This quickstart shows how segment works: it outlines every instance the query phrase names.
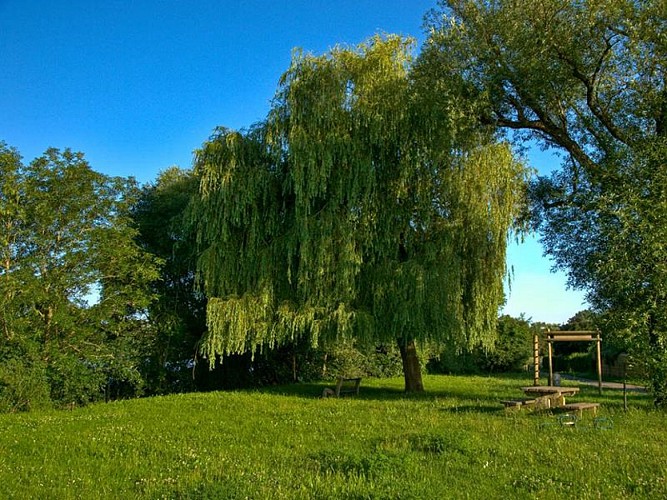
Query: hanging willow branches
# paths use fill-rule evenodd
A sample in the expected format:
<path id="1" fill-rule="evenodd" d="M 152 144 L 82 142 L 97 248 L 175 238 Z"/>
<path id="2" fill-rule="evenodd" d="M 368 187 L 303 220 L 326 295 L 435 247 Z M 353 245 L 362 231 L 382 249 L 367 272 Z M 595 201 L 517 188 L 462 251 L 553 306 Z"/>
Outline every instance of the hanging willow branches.
<path id="1" fill-rule="evenodd" d="M 356 48 L 337 48 L 325 55 L 296 54 L 288 71 L 283 75 L 268 118 L 245 133 L 220 128 L 196 155 L 196 173 L 201 178 L 200 195 L 192 208 L 200 246 L 199 281 L 208 297 L 208 331 L 201 348 L 212 364 L 217 355 L 260 349 L 307 337 L 315 344 L 353 335 L 362 341 L 431 340 L 459 345 L 488 342 L 502 301 L 507 237 L 523 200 L 524 171 L 505 145 L 495 143 L 469 128 L 464 113 L 451 102 L 448 110 L 441 104 L 448 98 L 421 84 L 412 69 L 412 42 L 395 36 L 377 37 Z"/>

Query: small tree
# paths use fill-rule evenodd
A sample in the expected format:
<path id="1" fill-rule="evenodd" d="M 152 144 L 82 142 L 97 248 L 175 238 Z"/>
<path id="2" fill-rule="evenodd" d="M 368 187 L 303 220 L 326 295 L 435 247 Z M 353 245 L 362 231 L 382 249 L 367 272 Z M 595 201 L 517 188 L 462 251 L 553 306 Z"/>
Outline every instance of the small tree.
<path id="1" fill-rule="evenodd" d="M 314 345 L 352 337 L 362 344 L 397 342 L 401 352 L 407 391 L 423 391 L 416 342 L 429 341 L 463 345 L 492 342 L 498 306 L 503 299 L 506 239 L 522 201 L 524 172 L 507 148 L 471 131 L 457 109 L 434 112 L 433 102 L 441 97 L 412 77 L 411 42 L 393 36 L 377 37 L 355 49 L 338 48 L 323 56 L 297 54 L 283 78 L 268 118 L 244 134 L 221 128 L 197 154 L 195 170 L 202 182 L 194 213 L 202 252 L 199 261 L 200 282 L 208 297 L 207 330 L 201 350 L 213 362 L 218 355 L 272 347 L 306 337 Z"/>

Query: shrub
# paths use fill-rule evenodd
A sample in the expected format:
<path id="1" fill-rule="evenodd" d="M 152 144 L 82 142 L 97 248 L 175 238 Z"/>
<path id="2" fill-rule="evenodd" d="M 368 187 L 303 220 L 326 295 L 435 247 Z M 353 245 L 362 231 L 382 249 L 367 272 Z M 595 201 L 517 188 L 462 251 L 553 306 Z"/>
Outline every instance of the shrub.
<path id="1" fill-rule="evenodd" d="M 531 359 L 533 347 L 532 343 L 533 333 L 529 322 L 522 317 L 516 318 L 503 314 L 497 321 L 497 339 L 494 350 L 488 351 L 479 350 L 478 363 L 481 369 L 491 372 L 505 372 L 522 370 Z"/>
<path id="2" fill-rule="evenodd" d="M 466 351 L 457 352 L 453 350 L 445 350 L 432 357 L 427 361 L 427 372 L 433 374 L 476 374 L 480 373 L 480 369 L 477 357 L 474 352 Z"/>
<path id="3" fill-rule="evenodd" d="M 1 361 L 0 366 L 0 412 L 16 412 L 47 408 L 51 405 L 49 384 L 47 379 L 45 366 L 38 362 L 32 362 L 28 359 L 11 358 Z"/>
<path id="4" fill-rule="evenodd" d="M 530 361 L 533 353 L 533 330 L 529 322 L 522 317 L 516 318 L 505 315 L 497 319 L 497 340 L 491 349 L 477 347 L 467 351 L 443 351 L 429 361 L 428 366 L 429 373 L 452 374 L 474 374 L 482 372 L 506 372 L 523 370 Z"/>
<path id="5" fill-rule="evenodd" d="M 323 378 L 335 378 L 339 376 L 354 376 L 383 378 L 401 376 L 403 372 L 401 357 L 398 347 L 393 345 L 371 346 L 361 346 L 351 342 L 344 342 L 327 351 L 326 368 L 323 372 Z"/>

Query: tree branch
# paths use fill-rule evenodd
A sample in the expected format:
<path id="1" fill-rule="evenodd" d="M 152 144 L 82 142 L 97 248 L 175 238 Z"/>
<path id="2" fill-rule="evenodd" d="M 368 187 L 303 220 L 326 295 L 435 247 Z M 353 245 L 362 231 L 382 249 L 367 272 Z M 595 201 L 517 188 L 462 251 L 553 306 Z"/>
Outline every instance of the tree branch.
<path id="1" fill-rule="evenodd" d="M 552 139 L 554 143 L 568 151 L 572 157 L 584 167 L 592 171 L 596 169 L 596 164 L 590 157 L 568 133 L 565 115 L 560 120 L 560 126 L 552 120 L 544 110 L 531 98 L 529 93 L 522 92 L 521 87 L 517 85 L 517 80 L 512 78 L 513 72 L 504 64 L 504 69 L 507 75 L 507 79 L 515 90 L 516 97 L 507 91 L 507 101 L 517 113 L 517 119 L 513 120 L 505 117 L 500 109 L 492 110 L 496 117 L 495 124 L 500 126 L 518 130 L 524 129 L 537 131 Z M 492 40 L 488 38 L 487 42 L 499 61 L 504 61 L 499 49 Z M 525 112 L 526 108 L 531 110 L 537 116 L 538 120 L 529 120 Z"/>
<path id="2" fill-rule="evenodd" d="M 600 74 L 602 71 L 604 63 L 614 46 L 610 38 L 605 38 L 605 46 L 596 63 L 592 75 L 589 77 L 585 75 L 577 63 L 569 56 L 562 51 L 556 48 L 556 56 L 569 67 L 573 76 L 583 84 L 586 90 L 586 99 L 587 105 L 591 112 L 614 139 L 624 144 L 629 145 L 631 141 L 630 137 L 619 127 L 615 124 L 611 116 L 600 106 L 597 94 L 597 90 Z"/>
<path id="3" fill-rule="evenodd" d="M 503 116 L 498 110 L 494 111 L 495 117 L 495 123 L 500 126 L 516 130 L 530 130 L 538 132 L 552 139 L 554 143 L 563 148 L 580 164 L 585 168 L 592 171 L 596 168 L 596 164 L 584 150 L 579 145 L 575 140 L 570 137 L 566 130 L 547 123 L 540 117 L 540 113 L 533 109 L 540 119 L 536 120 L 521 119 L 513 120 Z"/>

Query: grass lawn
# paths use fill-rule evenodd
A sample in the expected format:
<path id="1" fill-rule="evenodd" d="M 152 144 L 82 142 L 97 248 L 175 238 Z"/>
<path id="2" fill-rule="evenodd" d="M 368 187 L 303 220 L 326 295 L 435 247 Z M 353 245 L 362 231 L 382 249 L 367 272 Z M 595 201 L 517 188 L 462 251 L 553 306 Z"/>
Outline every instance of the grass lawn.
<path id="1" fill-rule="evenodd" d="M 573 400 L 603 403 L 599 414 L 614 420 L 612 428 L 594 428 L 590 416 L 573 428 L 559 426 L 556 415 L 528 413 L 505 414 L 499 400 L 521 396 L 519 386 L 532 384 L 528 376 L 482 377 L 427 376 L 424 380 L 428 393 L 410 398 L 402 393 L 402 379 L 363 380 L 359 397 L 340 399 L 318 399 L 325 384 L 288 385 L 257 391 L 177 395 L 96 405 L 73 410 L 0 416 L 0 498 L 398 498 L 555 498 L 667 498 L 667 429 L 664 412 L 652 411 L 649 395 L 630 394 L 630 411 L 624 412 L 621 391 L 607 391 L 599 397 L 596 388 L 583 387 Z"/>

